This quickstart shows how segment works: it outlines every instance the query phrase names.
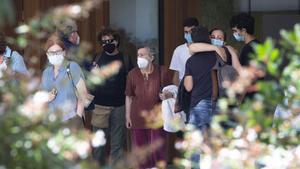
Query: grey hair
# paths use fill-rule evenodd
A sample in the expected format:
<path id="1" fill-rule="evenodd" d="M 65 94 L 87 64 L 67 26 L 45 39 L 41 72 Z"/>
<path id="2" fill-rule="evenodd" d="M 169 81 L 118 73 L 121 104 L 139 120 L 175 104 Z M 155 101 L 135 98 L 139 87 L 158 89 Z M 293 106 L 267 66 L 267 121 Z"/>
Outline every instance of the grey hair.
<path id="1" fill-rule="evenodd" d="M 139 46 L 138 49 L 142 49 L 142 48 L 146 49 L 149 53 L 150 56 L 153 56 L 154 60 L 157 53 L 155 48 L 153 47 L 148 46 L 150 45 L 141 45 L 143 46 Z"/>

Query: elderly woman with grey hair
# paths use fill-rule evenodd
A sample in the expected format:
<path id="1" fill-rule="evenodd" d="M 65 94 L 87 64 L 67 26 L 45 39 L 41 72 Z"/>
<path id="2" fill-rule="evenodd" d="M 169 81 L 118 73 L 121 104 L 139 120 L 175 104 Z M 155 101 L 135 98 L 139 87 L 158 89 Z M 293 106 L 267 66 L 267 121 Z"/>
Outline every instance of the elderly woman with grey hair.
<path id="1" fill-rule="evenodd" d="M 149 46 L 145 46 L 138 49 L 137 58 L 137 67 L 130 71 L 127 78 L 126 89 L 125 93 L 126 95 L 126 124 L 127 128 L 131 130 L 132 142 L 134 148 L 140 148 L 147 145 L 150 145 L 160 139 L 164 142 L 165 140 L 165 133 L 162 128 L 156 129 L 151 128 L 146 124 L 145 117 L 141 114 L 144 112 L 148 118 L 149 117 L 152 109 L 160 102 L 160 94 L 161 88 L 171 84 L 172 80 L 172 76 L 169 74 L 168 70 L 164 67 L 153 64 L 154 58 L 154 53 Z M 144 160 L 137 160 L 142 162 L 141 163 L 138 168 L 150 168 L 154 167 L 158 161 L 164 161 L 166 157 L 165 153 L 165 149 L 164 143 L 154 151 Z"/>

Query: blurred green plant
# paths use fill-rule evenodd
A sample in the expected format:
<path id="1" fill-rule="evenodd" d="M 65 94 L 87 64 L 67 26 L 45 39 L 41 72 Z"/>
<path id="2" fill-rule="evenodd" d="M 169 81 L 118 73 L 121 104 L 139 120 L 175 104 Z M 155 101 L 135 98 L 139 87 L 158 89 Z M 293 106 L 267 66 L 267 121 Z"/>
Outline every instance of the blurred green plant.
<path id="1" fill-rule="evenodd" d="M 47 169 L 84 168 L 89 169 L 98 168 L 97 164 L 90 157 L 92 146 L 96 147 L 105 144 L 105 138 L 103 133 L 93 135 L 85 130 L 76 130 L 62 126 L 60 113 L 52 114 L 48 111 L 46 102 L 48 96 L 47 92 L 39 91 L 40 87 L 40 77 L 33 75 L 41 70 L 35 68 L 31 68 L 31 76 L 28 78 L 23 76 L 19 77 L 9 71 L 1 72 L 0 85 L 0 125 L 1 129 L 0 136 L 0 168 L 5 169 L 38 169 L 42 168 Z M 40 45 L 36 44 L 34 40 L 41 40 L 47 38 L 55 29 L 54 24 L 67 18 L 77 19 L 83 17 L 88 17 L 88 13 L 101 1 L 97 0 L 90 0 L 77 4 L 70 4 L 60 7 L 55 8 L 42 15 L 33 17 L 29 22 L 19 26 L 15 30 L 18 35 L 16 38 L 7 38 L 8 42 L 17 45 L 22 48 L 27 48 L 29 45 L 40 50 Z M 93 75 L 99 77 L 102 81 L 118 70 L 120 64 L 114 63 L 111 68 L 108 66 L 104 69 L 94 71 L 89 77 Z M 2 25 L 6 20 L 4 18 L 14 12 L 11 1 L 2 0 L 0 3 L 0 9 L 7 8 L 4 10 L 0 10 L 0 19 Z M 80 46 L 79 55 L 86 55 L 87 45 L 84 44 Z M 29 60 L 39 60 L 40 58 L 36 56 L 32 56 Z"/>

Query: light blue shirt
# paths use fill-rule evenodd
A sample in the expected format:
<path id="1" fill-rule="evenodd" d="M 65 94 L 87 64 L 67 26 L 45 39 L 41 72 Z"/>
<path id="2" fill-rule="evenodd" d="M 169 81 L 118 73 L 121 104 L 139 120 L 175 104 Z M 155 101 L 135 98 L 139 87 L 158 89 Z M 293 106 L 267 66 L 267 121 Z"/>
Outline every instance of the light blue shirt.
<path id="1" fill-rule="evenodd" d="M 73 85 L 71 80 L 68 75 L 67 71 L 67 67 L 69 63 L 70 65 L 70 73 L 71 73 L 74 84 L 75 85 L 79 82 L 80 78 L 84 78 L 83 72 L 82 71 L 80 67 L 76 62 L 70 61 L 64 61 L 64 62 L 60 68 L 57 76 L 55 78 L 54 73 L 54 66 L 50 65 L 43 71 L 42 80 L 42 89 L 50 92 L 51 90 L 55 88 L 57 90 L 57 94 L 54 100 L 49 103 L 49 106 L 50 112 L 61 112 L 63 113 L 62 120 L 65 121 L 72 118 L 76 116 L 77 98 L 75 91 L 76 90 Z"/>
<path id="2" fill-rule="evenodd" d="M 28 75 L 29 74 L 26 66 L 22 56 L 16 51 L 12 51 L 7 45 L 4 55 L 6 58 L 10 58 L 10 63 L 11 69 L 15 72 L 20 73 L 26 75 Z"/>

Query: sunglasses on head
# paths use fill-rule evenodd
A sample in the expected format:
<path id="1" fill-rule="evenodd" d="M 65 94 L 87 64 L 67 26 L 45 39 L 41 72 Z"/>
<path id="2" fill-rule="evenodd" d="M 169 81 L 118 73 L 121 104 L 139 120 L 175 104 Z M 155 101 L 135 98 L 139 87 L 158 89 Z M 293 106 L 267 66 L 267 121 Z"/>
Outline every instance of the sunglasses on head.
<path id="1" fill-rule="evenodd" d="M 109 39 L 107 40 L 103 40 L 102 39 L 101 44 L 110 44 L 114 42 L 114 39 Z"/>

